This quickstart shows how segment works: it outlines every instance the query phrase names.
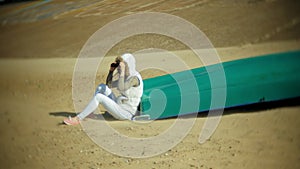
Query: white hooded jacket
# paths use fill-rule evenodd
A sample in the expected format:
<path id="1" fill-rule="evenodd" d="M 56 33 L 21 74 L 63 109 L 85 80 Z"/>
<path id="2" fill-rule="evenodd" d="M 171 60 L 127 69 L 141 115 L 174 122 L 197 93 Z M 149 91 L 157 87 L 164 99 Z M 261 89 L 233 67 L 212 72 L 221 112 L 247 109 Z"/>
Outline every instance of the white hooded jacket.
<path id="1" fill-rule="evenodd" d="M 126 62 L 127 63 L 129 71 L 129 76 L 125 79 L 127 80 L 135 76 L 136 77 L 139 79 L 139 85 L 135 87 L 131 87 L 128 89 L 124 91 L 120 91 L 122 95 L 118 97 L 118 104 L 123 108 L 128 111 L 132 114 L 134 115 L 136 113 L 138 105 L 140 103 L 143 92 L 143 81 L 141 76 L 139 72 L 136 71 L 136 67 L 134 55 L 127 53 L 121 56 L 125 63 Z"/>

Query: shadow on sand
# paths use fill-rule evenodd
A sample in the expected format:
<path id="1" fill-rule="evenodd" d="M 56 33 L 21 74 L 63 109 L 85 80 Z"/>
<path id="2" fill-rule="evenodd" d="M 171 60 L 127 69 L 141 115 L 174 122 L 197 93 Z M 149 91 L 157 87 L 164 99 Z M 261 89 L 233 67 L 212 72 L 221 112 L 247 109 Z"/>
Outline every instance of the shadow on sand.
<path id="1" fill-rule="evenodd" d="M 223 116 L 226 115 L 246 113 L 259 113 L 257 112 L 273 109 L 284 107 L 290 107 L 299 106 L 300 104 L 300 97 L 295 98 L 283 100 L 270 102 L 264 102 L 247 105 L 228 108 L 224 109 Z M 105 114 L 91 114 L 86 118 L 88 118 L 96 120 L 117 121 L 114 117 L 107 112 L 103 113 Z M 68 117 L 72 117 L 76 116 L 76 112 L 50 112 L 49 115 L 54 116 Z M 197 114 L 197 118 L 206 118 L 208 114 L 208 111 L 203 111 L 205 112 L 200 112 Z M 180 117 L 182 118 L 191 118 L 195 116 L 195 114 L 187 114 L 189 115 L 184 115 Z M 211 115 L 213 116 L 215 111 L 217 116 L 217 112 L 222 111 L 220 110 L 213 110 Z M 167 119 L 178 118 L 176 117 L 169 117 L 171 118 L 167 118 Z M 162 120 L 164 119 L 160 119 L 158 120 Z"/>
<path id="2" fill-rule="evenodd" d="M 111 115 L 107 112 L 103 113 L 105 114 L 95 114 L 93 113 L 86 117 L 88 118 L 96 120 L 103 120 L 110 121 L 114 121 L 118 120 L 116 119 Z M 64 118 L 70 117 L 74 117 L 78 114 L 74 112 L 50 112 L 49 115 L 53 116 L 66 117 Z M 63 124 L 62 122 L 61 124 Z"/>
<path id="3" fill-rule="evenodd" d="M 286 107 L 291 107 L 300 106 L 300 97 L 296 97 L 298 98 L 287 99 L 278 101 L 267 102 L 263 102 L 252 104 L 240 106 L 233 107 L 229 108 L 225 108 L 222 115 L 228 115 L 235 114 L 240 113 L 238 114 L 245 113 L 257 113 L 263 111 L 279 108 Z M 208 111 L 203 111 L 205 112 L 199 112 L 197 116 L 199 118 L 207 117 L 208 113 Z M 211 115 L 214 115 L 214 112 L 217 112 L 221 110 L 213 110 Z"/>

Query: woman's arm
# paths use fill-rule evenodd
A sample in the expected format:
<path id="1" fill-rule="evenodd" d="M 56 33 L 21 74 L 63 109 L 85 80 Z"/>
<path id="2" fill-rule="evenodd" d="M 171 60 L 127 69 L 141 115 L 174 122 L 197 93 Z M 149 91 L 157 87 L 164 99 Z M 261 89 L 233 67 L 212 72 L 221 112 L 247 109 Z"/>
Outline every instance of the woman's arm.
<path id="1" fill-rule="evenodd" d="M 140 83 L 138 78 L 136 77 L 135 76 L 130 78 L 126 80 L 125 77 L 125 64 L 122 62 L 120 62 L 119 67 L 119 75 L 118 84 L 118 88 L 120 91 L 124 91 L 130 88 L 131 87 L 135 87 L 139 86 Z"/>
<path id="2" fill-rule="evenodd" d="M 106 81 L 106 85 L 111 88 L 112 86 L 112 85 L 113 71 L 110 70 L 107 76 Z"/>
<path id="3" fill-rule="evenodd" d="M 119 64 L 115 62 L 113 63 L 111 63 L 109 72 L 106 79 L 106 84 L 109 88 L 116 87 L 115 81 L 111 81 L 113 80 L 113 75 L 114 71 L 118 66 Z"/>
<path id="4" fill-rule="evenodd" d="M 132 77 L 127 80 L 126 81 L 124 77 L 120 77 L 118 81 L 118 88 L 120 91 L 124 91 L 130 88 L 131 87 L 136 87 L 140 85 L 140 83 L 138 77 L 134 76 L 135 77 Z"/>

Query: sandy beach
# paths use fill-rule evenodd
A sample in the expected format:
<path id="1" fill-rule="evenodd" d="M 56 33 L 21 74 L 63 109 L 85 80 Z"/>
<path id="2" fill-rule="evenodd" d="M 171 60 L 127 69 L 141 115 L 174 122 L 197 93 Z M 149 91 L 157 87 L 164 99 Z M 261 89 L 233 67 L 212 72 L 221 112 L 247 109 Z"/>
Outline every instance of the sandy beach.
<path id="1" fill-rule="evenodd" d="M 199 114 L 193 127 L 186 137 L 176 146 L 164 153 L 150 158 L 131 158 L 114 155 L 95 144 L 86 134 L 81 126 L 68 126 L 60 124 L 64 118 L 76 114 L 73 103 L 72 94 L 72 81 L 75 64 L 80 51 L 85 43 L 92 34 L 106 24 L 123 16 L 143 11 L 152 12 L 162 12 L 178 16 L 192 23 L 205 33 L 215 47 L 222 62 L 278 52 L 300 50 L 300 16 L 299 12 L 300 2 L 291 0 L 258 0 L 226 1 L 221 0 L 185 1 L 176 0 L 172 1 L 163 0 L 154 2 L 149 0 L 137 1 L 92 1 L 88 2 L 76 1 L 54 1 L 34 1 L 15 3 L 0 6 L 0 95 L 0 138 L 0 168 L 14 169 L 23 168 L 76 168 L 80 169 L 115 168 L 130 168 L 134 169 L 147 168 L 196 168 L 200 169 L 237 168 L 278 168 L 293 169 L 300 168 L 300 133 L 298 129 L 300 125 L 300 110 L 299 99 L 280 102 L 275 105 L 249 106 L 225 110 L 220 123 L 215 132 L 208 141 L 200 145 L 198 141 L 200 132 L 206 119 L 206 113 Z M 131 37 L 120 42 L 108 52 L 98 70 L 95 84 L 104 82 L 108 68 L 107 64 L 117 55 L 127 52 L 134 52 L 142 49 L 155 48 L 171 51 L 178 56 L 191 68 L 199 67 L 203 65 L 186 46 L 174 39 L 158 35 L 146 34 Z M 150 137 L 161 133 L 173 124 L 176 118 L 154 121 L 147 124 L 139 124 L 128 121 L 107 120 L 107 123 L 117 131 L 131 137 Z M 146 56 L 142 61 L 137 63 L 140 67 L 164 63 L 164 53 L 153 53 L 150 55 L 162 55 L 158 60 Z M 167 73 L 159 70 L 150 69 L 141 72 L 143 78 L 153 77 Z M 165 65 L 167 69 L 173 72 L 183 70 L 170 59 Z"/>

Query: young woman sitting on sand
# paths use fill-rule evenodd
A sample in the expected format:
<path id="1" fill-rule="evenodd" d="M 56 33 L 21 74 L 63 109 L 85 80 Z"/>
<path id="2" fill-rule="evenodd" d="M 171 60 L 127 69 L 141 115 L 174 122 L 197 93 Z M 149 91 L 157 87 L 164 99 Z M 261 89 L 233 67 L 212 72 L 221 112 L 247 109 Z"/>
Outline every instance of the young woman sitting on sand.
<path id="1" fill-rule="evenodd" d="M 135 115 L 143 93 L 143 82 L 140 73 L 136 71 L 135 59 L 132 54 L 125 54 L 120 57 L 117 57 L 115 63 L 112 63 L 110 69 L 109 73 L 107 77 L 106 84 L 100 84 L 97 88 L 95 94 L 93 98 L 84 110 L 75 117 L 71 118 L 71 117 L 64 119 L 64 123 L 68 125 L 77 125 L 82 120 L 94 111 L 95 111 L 99 104 L 103 105 L 104 108 L 115 118 L 121 120 L 132 120 Z M 116 97 L 110 88 L 112 88 L 117 86 L 117 90 L 122 94 L 118 97 Z M 113 73 L 116 68 L 118 72 L 118 80 L 112 81 L 113 77 Z"/>

